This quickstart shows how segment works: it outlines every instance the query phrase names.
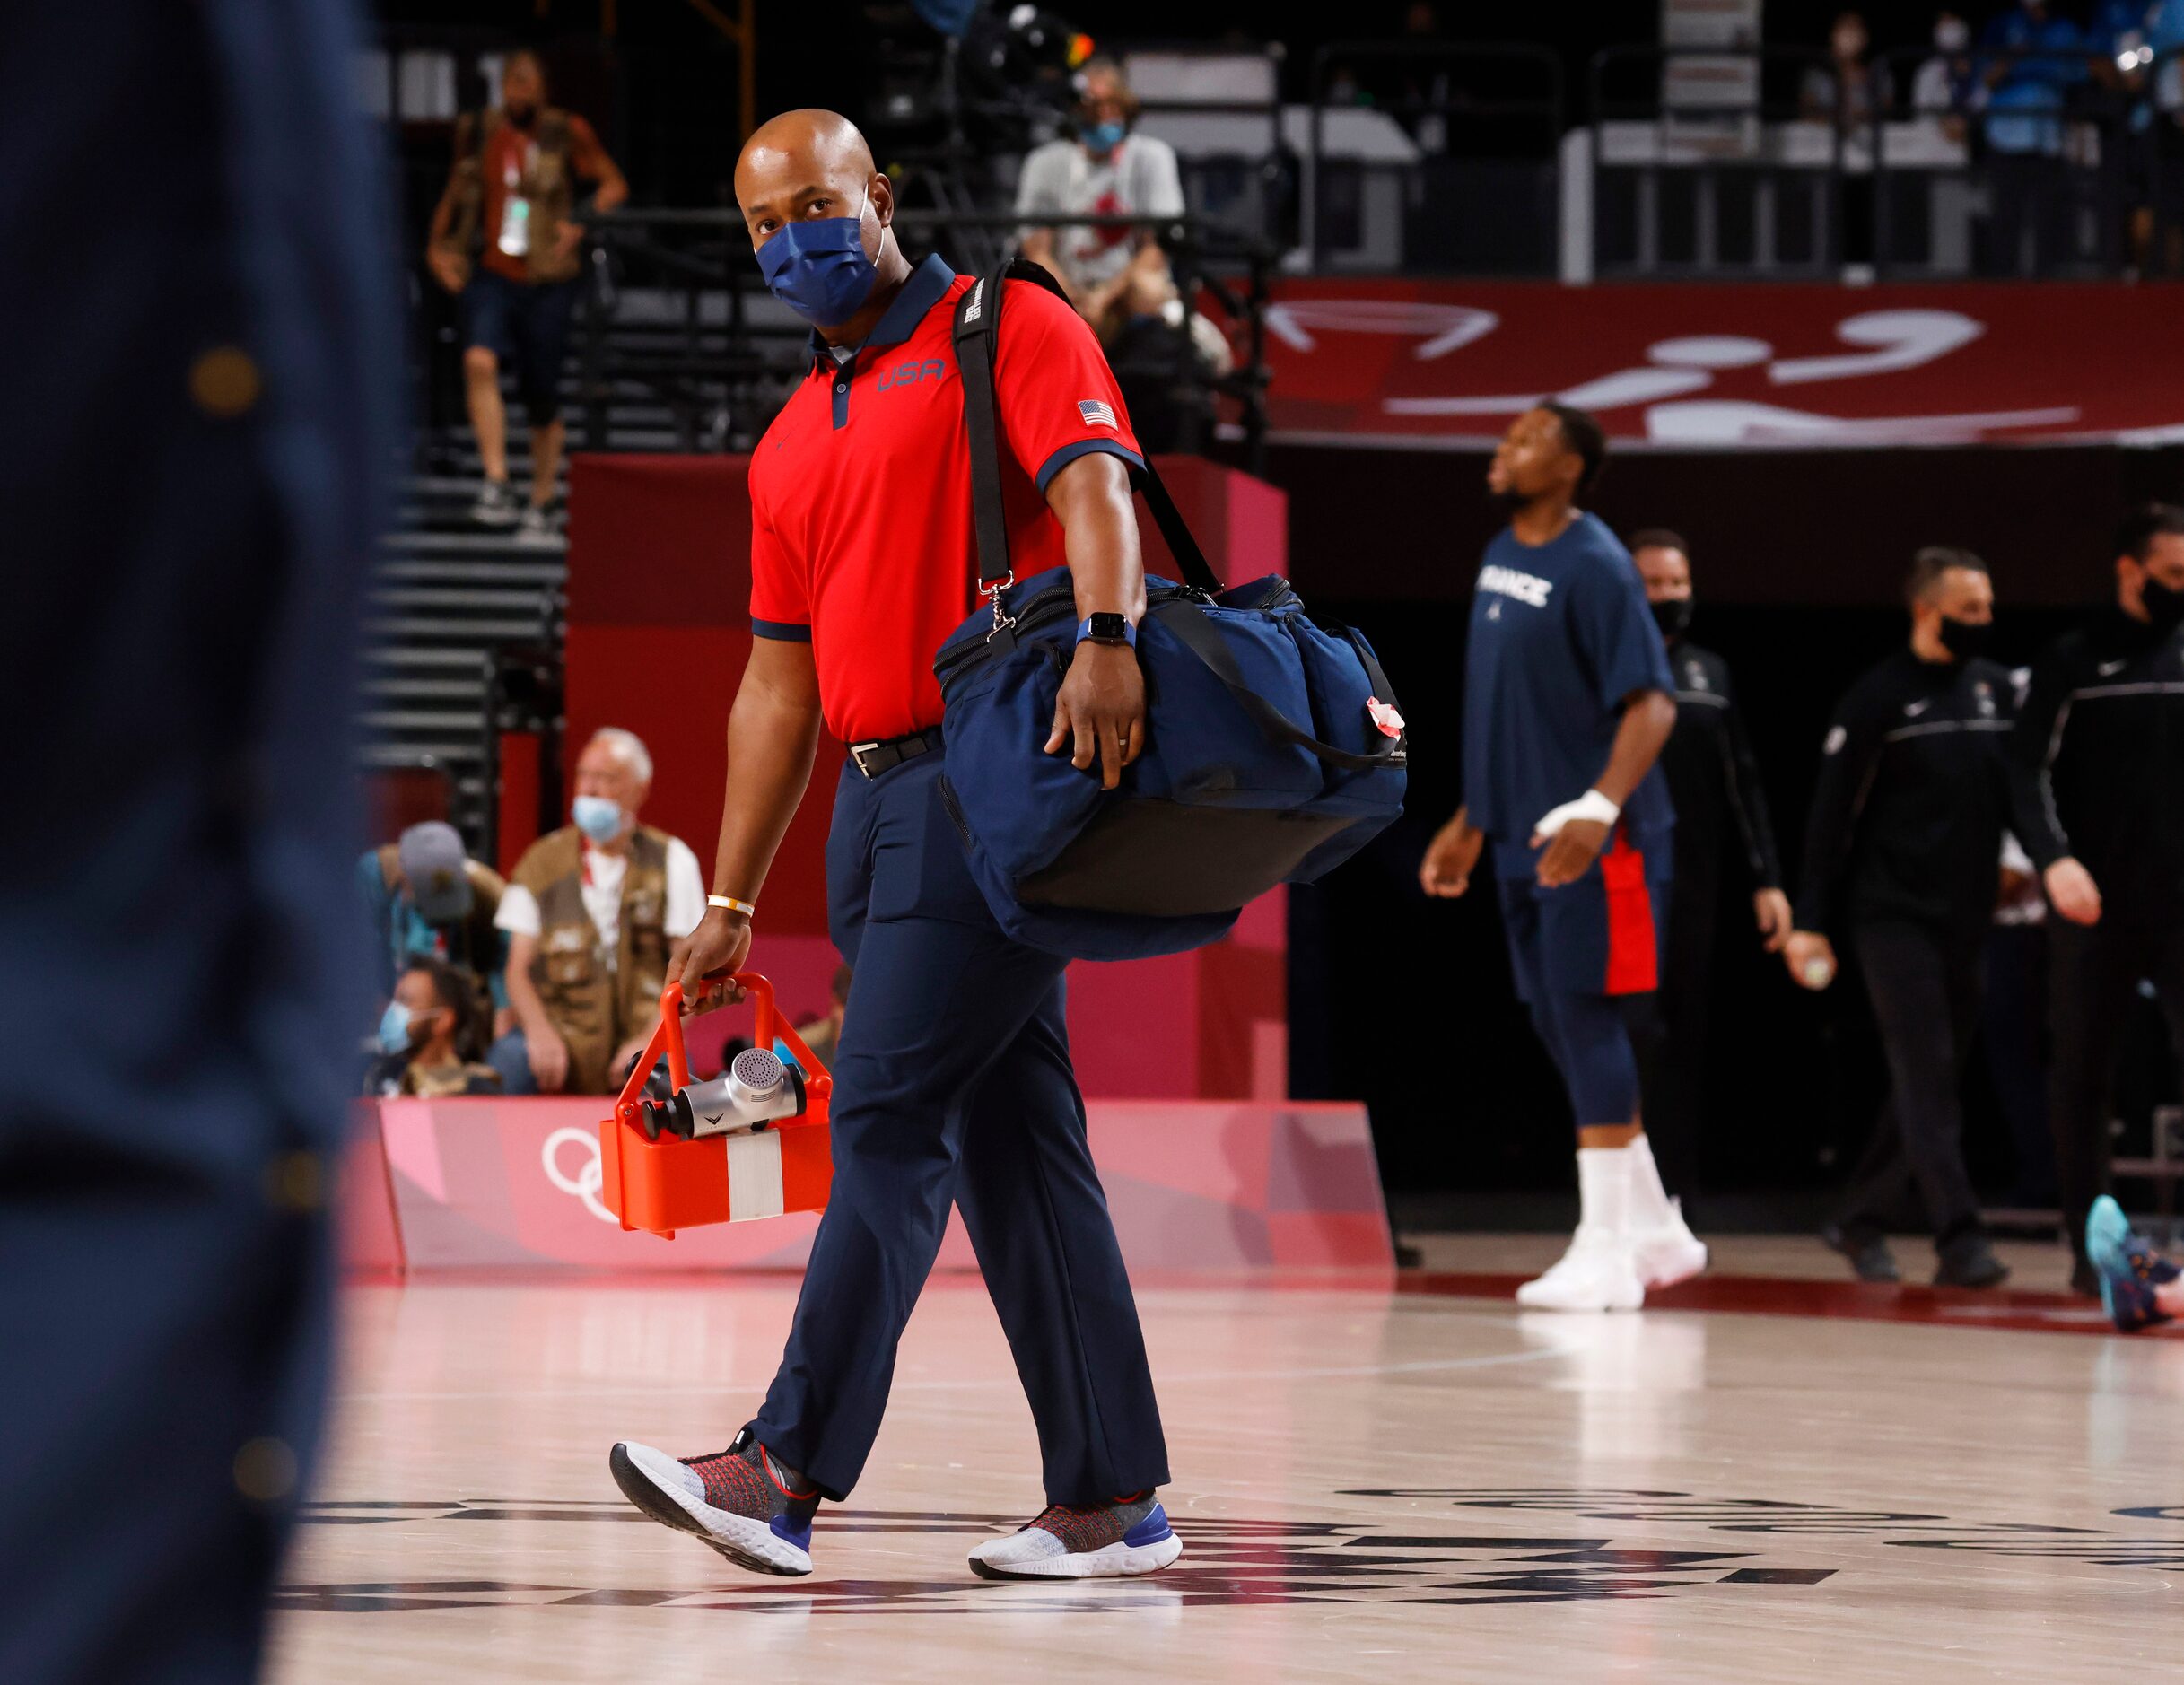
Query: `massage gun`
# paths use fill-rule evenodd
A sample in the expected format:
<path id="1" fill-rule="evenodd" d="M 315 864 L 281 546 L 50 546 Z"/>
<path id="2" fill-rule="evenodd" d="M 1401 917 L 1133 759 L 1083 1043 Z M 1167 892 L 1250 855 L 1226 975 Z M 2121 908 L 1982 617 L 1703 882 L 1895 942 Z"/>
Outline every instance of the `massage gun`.
<path id="1" fill-rule="evenodd" d="M 648 1094 L 640 1103 L 640 1121 L 648 1140 L 657 1141 L 663 1131 L 684 1139 L 764 1130 L 775 1121 L 803 1114 L 808 1102 L 802 1069 L 765 1048 L 752 1047 L 738 1053 L 726 1071 L 710 1081 L 690 1083 L 660 1100 Z"/>

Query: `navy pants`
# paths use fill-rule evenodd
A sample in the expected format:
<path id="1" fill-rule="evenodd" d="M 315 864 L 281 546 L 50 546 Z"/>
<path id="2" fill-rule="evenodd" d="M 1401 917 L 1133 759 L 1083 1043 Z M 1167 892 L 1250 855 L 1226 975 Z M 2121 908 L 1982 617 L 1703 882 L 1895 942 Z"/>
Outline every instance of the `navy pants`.
<path id="1" fill-rule="evenodd" d="M 761 1443 L 837 1502 L 854 1486 L 881 1422 L 900 1336 L 939 1250 L 951 1201 L 959 1208 L 1035 1418 L 1048 1502 L 1086 1504 L 1166 1482 L 1165 1444 L 1134 1303 L 1094 1162 L 1066 1040 L 1062 960 L 1018 945 L 1000 932 L 974 885 L 937 792 L 942 756 L 933 752 L 869 779 L 845 765 L 833 816 L 827 859 L 833 937 L 855 970 L 836 1059 L 830 1129 L 834 1174 L 781 1366 L 754 1427 Z"/>
<path id="2" fill-rule="evenodd" d="M 1633 962 L 1628 950 L 1634 942 L 1648 948 L 1653 963 L 1639 969 L 1657 974 L 1660 932 L 1669 885 L 1657 880 L 1646 883 L 1640 909 L 1614 905 L 1596 863 L 1586 877 L 1555 889 L 1542 889 L 1532 877 L 1498 877 L 1497 883 L 1516 990 L 1529 1010 L 1536 1033 L 1563 1079 L 1578 1128 L 1628 1124 L 1640 1116 L 1640 1084 L 1631 1018 L 1650 1000 L 1652 989 L 1632 989 L 1623 980 Z"/>

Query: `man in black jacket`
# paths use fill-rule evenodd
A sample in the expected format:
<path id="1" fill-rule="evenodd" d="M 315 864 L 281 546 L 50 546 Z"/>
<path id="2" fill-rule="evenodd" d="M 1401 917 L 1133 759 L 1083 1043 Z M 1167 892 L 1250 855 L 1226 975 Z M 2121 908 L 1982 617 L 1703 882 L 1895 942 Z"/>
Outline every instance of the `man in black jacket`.
<path id="1" fill-rule="evenodd" d="M 2180 1058 L 2184 1058 L 2184 509 L 2153 503 L 2131 512 L 2117 535 L 2114 601 L 2048 650 L 2035 666 L 2012 748 L 2014 825 L 2059 917 L 2049 925 L 2052 1049 L 2049 1099 L 2066 1230 L 2075 1251 L 2074 1287 L 2089 1294 L 2099 1290 L 2084 1248 L 2088 1209 L 2107 1183 L 2109 1095 L 2134 992 L 2142 979 L 2154 983 Z"/>
<path id="2" fill-rule="evenodd" d="M 1646 1117 L 1666 1187 L 1685 1201 L 1698 1182 L 1711 971 L 1724 861 L 1733 843 L 1752 882 L 1752 913 L 1767 952 L 1783 951 L 1793 922 L 1763 789 L 1725 660 L 1685 636 L 1694 602 L 1688 548 L 1681 536 L 1653 528 L 1633 535 L 1629 545 L 1667 649 L 1676 688 L 1677 721 L 1659 760 L 1676 813 L 1674 866 L 1660 981 L 1642 1046 L 1641 1072 Z"/>
<path id="3" fill-rule="evenodd" d="M 1891 1094 L 1840 1218 L 1822 1235 L 1865 1280 L 1898 1279 L 1883 1237 L 1885 1217 L 1915 1185 L 1935 1233 L 1938 1286 L 1992 1287 L 2008 1273 L 1990 1248 L 1963 1156 L 1960 1080 L 1978 1018 L 1982 948 L 1996 903 L 2009 794 L 2003 745 L 2012 720 L 2013 686 L 2005 671 L 1979 657 L 1991 633 L 1993 592 L 1984 563 L 1967 551 L 1934 547 L 1918 551 L 1907 588 L 1911 620 L 1910 642 L 1861 677 L 1839 704 L 1827 737 L 1810 819 L 1795 925 L 1786 952 L 1793 977 L 1807 989 L 1825 989 L 1837 970 L 1829 930 L 1848 930 L 1865 974 L 1891 1077 Z"/>

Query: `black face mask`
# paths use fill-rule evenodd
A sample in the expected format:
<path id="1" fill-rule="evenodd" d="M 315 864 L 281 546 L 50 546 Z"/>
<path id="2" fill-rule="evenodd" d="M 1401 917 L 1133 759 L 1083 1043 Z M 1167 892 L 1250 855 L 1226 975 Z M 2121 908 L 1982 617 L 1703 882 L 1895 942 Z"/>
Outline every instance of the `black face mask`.
<path id="1" fill-rule="evenodd" d="M 2142 588 L 2142 602 L 2152 625 L 2157 633 L 2164 635 L 2184 623 L 2184 589 L 2172 589 L 2148 576 Z"/>
<path id="2" fill-rule="evenodd" d="M 1941 618 L 1939 633 L 1942 643 L 1955 661 L 1963 662 L 1983 656 L 1992 643 L 1993 623 L 1971 623 L 1944 616 Z"/>
<path id="3" fill-rule="evenodd" d="M 529 131 L 535 124 L 538 115 L 538 109 L 535 104 L 505 107 L 505 116 L 511 125 L 520 130 Z"/>
<path id="4" fill-rule="evenodd" d="M 1683 636 L 1687 630 L 1694 609 L 1694 599 L 1687 598 L 1653 601 L 1649 606 L 1657 625 L 1664 638 L 1672 642 Z"/>

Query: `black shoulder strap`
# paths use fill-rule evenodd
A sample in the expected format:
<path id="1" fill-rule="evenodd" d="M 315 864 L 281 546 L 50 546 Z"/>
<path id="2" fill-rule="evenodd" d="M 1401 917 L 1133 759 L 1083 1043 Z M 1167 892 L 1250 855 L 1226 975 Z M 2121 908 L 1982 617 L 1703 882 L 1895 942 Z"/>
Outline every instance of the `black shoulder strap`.
<path id="1" fill-rule="evenodd" d="M 954 322 L 954 339 L 961 379 L 971 463 L 974 522 L 981 587 L 986 591 L 1012 576 L 1001 489 L 1001 459 L 993 375 L 1005 281 L 1014 279 L 1040 285 L 1064 300 L 1067 296 L 1058 281 L 1043 266 L 1014 258 L 973 284 L 959 302 Z M 1138 482 L 1157 524 L 1187 583 L 1210 595 L 1223 589 L 1149 458 Z"/>
<path id="2" fill-rule="evenodd" d="M 1003 285 L 1009 266 L 974 282 L 957 304 L 953 333 L 963 393 L 972 482 L 974 523 L 981 591 L 989 592 L 1012 575 L 1001 489 L 1000 448 L 993 377 Z"/>

